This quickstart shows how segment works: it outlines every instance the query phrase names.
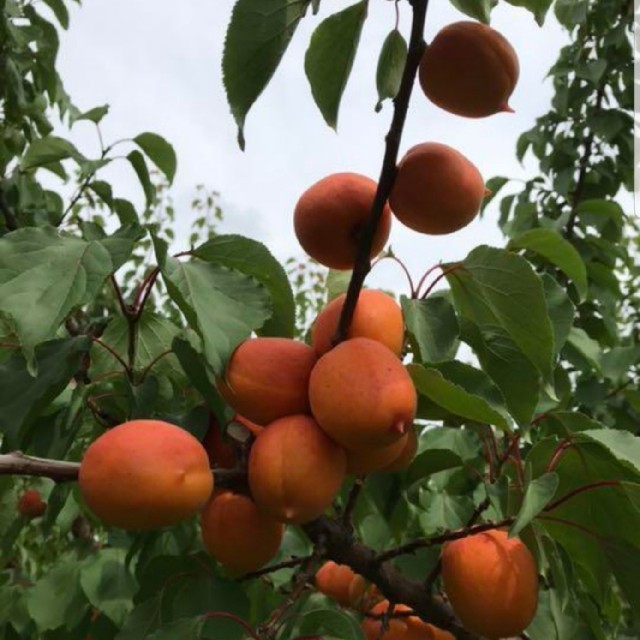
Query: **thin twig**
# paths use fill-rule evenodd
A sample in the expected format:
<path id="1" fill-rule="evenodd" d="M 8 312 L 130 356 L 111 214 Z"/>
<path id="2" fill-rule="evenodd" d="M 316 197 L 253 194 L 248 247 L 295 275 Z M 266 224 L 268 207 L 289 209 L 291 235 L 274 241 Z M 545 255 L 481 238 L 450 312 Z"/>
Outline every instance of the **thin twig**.
<path id="1" fill-rule="evenodd" d="M 92 341 L 100 346 L 112 355 L 123 367 L 129 376 L 131 375 L 131 371 L 129 367 L 122 357 L 109 346 L 98 338 L 92 336 Z"/>
<path id="2" fill-rule="evenodd" d="M 424 293 L 421 297 L 423 300 L 427 298 L 437 284 L 445 277 L 449 274 L 461 268 L 462 268 L 462 263 L 456 263 L 443 270 L 441 274 L 436 277 L 427 288 Z"/>
<path id="3" fill-rule="evenodd" d="M 149 365 L 145 368 L 141 374 L 140 379 L 140 383 L 144 382 L 147 375 L 154 365 L 161 359 L 166 356 L 171 354 L 173 350 L 169 349 L 161 353 L 149 363 Z"/>
<path id="4" fill-rule="evenodd" d="M 345 508 L 342 516 L 342 520 L 345 526 L 351 529 L 353 528 L 353 514 L 359 497 L 363 488 L 365 480 L 364 477 L 357 477 L 355 480 L 350 490 Z"/>
<path id="5" fill-rule="evenodd" d="M 257 578 L 286 568 L 293 568 L 305 563 L 312 559 L 312 555 L 298 557 L 294 556 L 288 560 L 275 564 L 269 566 L 262 569 L 245 574 L 238 578 L 239 582 Z"/>
<path id="6" fill-rule="evenodd" d="M 560 506 L 574 497 L 583 493 L 602 487 L 620 487 L 621 485 L 620 481 L 616 480 L 612 480 L 608 481 L 600 481 L 581 486 L 575 489 L 564 496 L 556 500 L 545 507 L 543 511 L 548 512 L 553 510 Z"/>
<path id="7" fill-rule="evenodd" d="M 123 297 L 122 292 L 113 274 L 109 277 L 111 282 L 118 301 L 121 312 L 125 318 L 128 314 L 128 308 L 125 302 Z"/>

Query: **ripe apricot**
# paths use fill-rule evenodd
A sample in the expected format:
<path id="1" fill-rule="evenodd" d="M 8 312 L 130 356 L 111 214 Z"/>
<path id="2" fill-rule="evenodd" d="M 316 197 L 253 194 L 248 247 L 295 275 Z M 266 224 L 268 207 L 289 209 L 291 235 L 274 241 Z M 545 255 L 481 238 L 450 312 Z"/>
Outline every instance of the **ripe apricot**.
<path id="1" fill-rule="evenodd" d="M 405 368 L 392 351 L 380 343 L 368 338 L 355 338 L 343 342 L 321 357 L 312 372 L 309 383 L 309 396 L 313 414 L 320 425 L 332 438 L 349 450 L 373 449 L 391 444 L 400 439 L 413 423 L 417 401 L 416 392 L 410 377 Z"/>
<path id="2" fill-rule="evenodd" d="M 466 157 L 456 150 L 444 144 L 430 142 L 415 145 L 405 155 L 399 165 L 396 179 L 389 200 L 395 215 L 403 224 L 420 233 L 439 235 L 451 233 L 465 227 L 476 217 L 486 192 L 484 182 L 478 169 Z"/>
<path id="3" fill-rule="evenodd" d="M 514 89 L 519 75 L 519 64 L 516 52 L 508 41 L 497 31 L 485 24 L 469 21 L 460 21 L 444 27 L 425 50 L 419 66 L 419 79 L 423 92 L 433 103 L 451 113 L 472 118 L 485 117 L 503 111 L 512 111 L 507 102 Z"/>
<path id="4" fill-rule="evenodd" d="M 332 598 L 343 607 L 356 607 L 362 598 L 366 590 L 367 585 L 365 580 L 359 575 L 354 572 L 349 566 L 338 564 L 332 561 L 327 561 L 323 565 L 315 574 L 315 584 L 317 589 L 324 594 Z"/>
<path id="5" fill-rule="evenodd" d="M 47 506 L 46 502 L 43 501 L 39 491 L 32 489 L 30 489 L 23 492 L 18 501 L 18 509 L 19 513 L 29 519 L 32 519 L 40 517 L 45 513 Z"/>
<path id="6" fill-rule="evenodd" d="M 249 458 L 248 478 L 252 494 L 258 507 L 268 515 L 279 521 L 299 524 L 307 522 L 322 514 L 337 494 L 344 479 L 346 467 L 346 455 L 343 449 L 324 432 L 311 417 L 304 415 L 286 416 L 273 422 L 260 433 L 252 447 Z"/>
<path id="7" fill-rule="evenodd" d="M 375 290 L 361 290 L 347 336 L 348 338 L 361 337 L 371 338 L 385 345 L 398 356 L 401 355 L 404 339 L 404 327 L 402 311 L 400 307 L 391 296 L 381 291 Z M 311 341 L 318 355 L 322 355 L 333 347 L 332 341 L 337 329 L 340 317 L 347 294 L 342 294 L 331 301 L 318 315 L 312 328 Z"/>
<path id="8" fill-rule="evenodd" d="M 351 269 L 355 261 L 359 236 L 365 222 L 369 216 L 377 187 L 376 182 L 365 176 L 355 173 L 334 173 L 320 180 L 304 192 L 298 201 L 294 213 L 294 228 L 298 241 L 307 254 L 325 266 L 335 269 Z M 373 241 L 371 257 L 377 255 L 383 248 L 389 236 L 391 223 L 391 212 L 386 204 Z"/>
<path id="9" fill-rule="evenodd" d="M 284 526 L 261 513 L 249 497 L 223 490 L 212 497 L 201 512 L 200 519 L 203 542 L 210 554 L 232 574 L 237 575 L 258 570 L 273 558 L 277 553 L 281 543 L 284 530 Z"/>
<path id="10" fill-rule="evenodd" d="M 390 618 L 387 630 L 381 634 L 382 621 L 380 619 L 368 618 L 364 619 L 361 626 L 367 640 L 455 640 L 452 634 L 423 621 L 417 616 Z M 389 600 L 383 600 L 373 607 L 369 613 L 377 615 L 384 614 L 389 608 Z M 394 613 L 411 612 L 410 608 L 401 604 L 394 606 Z"/>
<path id="11" fill-rule="evenodd" d="M 347 473 L 355 475 L 365 475 L 373 472 L 382 470 L 393 463 L 402 453 L 406 446 L 410 434 L 408 433 L 389 445 L 372 449 L 360 449 L 352 451 L 347 450 Z"/>
<path id="12" fill-rule="evenodd" d="M 382 473 L 399 472 L 408 468 L 414 458 L 418 448 L 418 436 L 414 427 L 408 433 L 404 440 L 404 445 L 400 453 L 391 463 L 380 469 Z"/>
<path id="13" fill-rule="evenodd" d="M 307 390 L 310 373 L 316 362 L 316 355 L 311 347 L 301 342 L 285 338 L 260 337 L 249 339 L 240 344 L 233 353 L 227 364 L 224 378 L 217 381 L 218 390 L 232 408 L 247 419 L 260 425 L 265 425 L 283 416 L 309 412 L 309 404 Z"/>
<path id="14" fill-rule="evenodd" d="M 133 420 L 113 428 L 102 435 L 89 446 L 82 460 L 79 473 L 79 484 L 83 498 L 94 514 L 108 525 L 129 530 L 148 530 L 173 525 L 196 514 L 205 504 L 212 492 L 214 483 L 207 453 L 198 440 L 180 427 L 159 420 Z"/>
<path id="15" fill-rule="evenodd" d="M 537 609 L 538 593 L 538 575 L 535 561 L 530 551 L 518 538 L 508 538 L 507 532 L 500 530 L 492 530 L 446 543 L 442 550 L 442 575 L 445 591 L 456 614 L 467 629 L 492 640 L 521 635 L 533 618 Z"/>

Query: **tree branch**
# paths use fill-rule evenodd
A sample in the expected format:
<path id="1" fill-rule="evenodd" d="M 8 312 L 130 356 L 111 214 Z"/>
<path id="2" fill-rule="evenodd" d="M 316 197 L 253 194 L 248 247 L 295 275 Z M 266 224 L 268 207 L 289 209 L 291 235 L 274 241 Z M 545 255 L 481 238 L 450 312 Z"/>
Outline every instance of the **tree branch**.
<path id="1" fill-rule="evenodd" d="M 79 469 L 79 463 L 38 458 L 27 456 L 18 450 L 7 454 L 0 455 L 0 475 L 24 475 L 40 477 L 46 477 L 58 482 L 72 481 L 77 480 Z"/>
<path id="2" fill-rule="evenodd" d="M 369 217 L 363 227 L 357 250 L 354 267 L 334 340 L 335 345 L 346 338 L 360 292 L 371 267 L 370 257 L 373 240 L 395 180 L 397 171 L 397 158 L 403 130 L 416 74 L 425 46 L 423 34 L 429 0 L 410 0 L 413 11 L 412 25 L 407 58 L 399 90 L 394 102 L 394 112 L 390 128 L 386 137 L 386 145 L 380 177 Z"/>

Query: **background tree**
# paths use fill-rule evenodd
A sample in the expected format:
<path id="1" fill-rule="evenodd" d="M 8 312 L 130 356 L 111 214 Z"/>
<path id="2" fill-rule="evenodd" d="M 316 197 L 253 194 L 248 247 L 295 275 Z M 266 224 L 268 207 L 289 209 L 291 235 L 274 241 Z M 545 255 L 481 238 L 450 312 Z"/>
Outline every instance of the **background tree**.
<path id="1" fill-rule="evenodd" d="M 419 453 L 406 472 L 350 479 L 327 514 L 301 527 L 289 526 L 270 570 L 239 579 L 229 575 L 205 552 L 196 520 L 143 535 L 106 527 L 87 509 L 74 482 L 83 452 L 105 429 L 134 418 L 151 417 L 171 421 L 203 439 L 213 424 L 230 426 L 230 441 L 241 461 L 248 443 L 237 440 L 232 414 L 212 384 L 236 346 L 250 334 L 303 337 L 324 300 L 349 289 L 342 331 L 370 265 L 364 239 L 354 273 L 330 272 L 312 262 L 289 262 L 287 272 L 260 243 L 239 236 L 221 235 L 217 195 L 199 187 L 193 202 L 193 235 L 175 257 L 170 256 L 175 215 L 169 189 L 177 166 L 172 146 L 153 132 L 106 144 L 99 129 L 107 107 L 79 111 L 66 93 L 56 70 L 58 31 L 31 2 L 0 1 L 0 430 L 2 437 L 0 500 L 0 635 L 7 639 L 240 638 L 363 637 L 359 622 L 363 616 L 312 588 L 314 571 L 327 559 L 351 566 L 396 605 L 403 606 L 461 638 L 476 637 L 460 625 L 441 596 L 440 544 L 501 524 L 519 535 L 533 552 L 542 578 L 537 616 L 525 634 L 530 638 L 635 638 L 638 634 L 640 546 L 637 500 L 640 470 L 638 366 L 639 289 L 638 222 L 623 209 L 632 185 L 632 4 L 626 0 L 557 0 L 553 10 L 572 38 L 551 71 L 555 92 L 551 110 L 519 138 L 515 156 L 536 159 L 537 173 L 521 187 L 504 176 L 491 178 L 487 212 L 498 210 L 507 248 L 479 247 L 456 263 L 435 265 L 401 302 L 406 326 L 408 367 L 419 395 Z M 285 0 L 248 0 L 238 0 L 231 18 L 223 63 L 227 93 L 243 145 L 245 116 L 274 72 L 296 28 L 320 3 Z M 314 97 L 327 124 L 334 125 L 368 7 L 365 0 L 323 20 L 311 39 L 305 67 Z M 409 42 L 395 29 L 384 43 L 377 71 L 380 100 L 394 99 L 394 116 L 378 190 L 381 207 L 393 183 L 399 138 L 420 53 L 427 1 L 396 3 L 414 17 Z M 99 175 L 107 163 L 126 161 L 138 177 L 147 202 L 140 212 Z M 90 157 L 51 131 L 54 120 L 95 125 L 100 153 Z M 18 502 L 26 488 L 37 488 L 48 505 L 42 518 L 18 512 Z M 454 4 L 477 20 L 488 21 L 495 2 L 455 0 Z M 233 470 L 214 469 L 219 486 L 244 486 L 244 467 Z M 45 0 L 61 27 L 68 26 L 68 2 Z M 542 23 L 551 3 L 518 0 Z M 45 170 L 75 187 L 70 192 L 44 187 Z M 473 355 L 473 365 L 455 358 L 463 343 Z M 433 293 L 433 286 L 445 278 L 450 289 Z"/>

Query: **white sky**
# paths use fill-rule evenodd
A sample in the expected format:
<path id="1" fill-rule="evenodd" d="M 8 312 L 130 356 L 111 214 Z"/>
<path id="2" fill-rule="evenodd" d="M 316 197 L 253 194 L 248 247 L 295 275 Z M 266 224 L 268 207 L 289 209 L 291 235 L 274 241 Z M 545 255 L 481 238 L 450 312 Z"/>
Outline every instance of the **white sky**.
<path id="1" fill-rule="evenodd" d="M 70 31 L 62 34 L 59 67 L 68 92 L 82 110 L 109 102 L 112 109 L 101 125 L 106 143 L 146 131 L 158 132 L 173 144 L 178 156 L 178 170 L 173 190 L 179 219 L 190 220 L 189 203 L 198 182 L 220 192 L 225 221 L 222 231 L 242 233 L 265 242 L 279 259 L 302 254 L 293 232 L 292 213 L 299 195 L 316 180 L 336 171 L 356 171 L 378 179 L 385 135 L 390 122 L 391 106 L 388 101 L 380 114 L 376 114 L 375 68 L 382 41 L 394 24 L 394 6 L 389 0 L 372 0 L 352 75 L 344 96 L 336 135 L 324 122 L 313 101 L 303 69 L 304 53 L 313 30 L 327 15 L 352 4 L 356 0 L 323 2 L 319 16 L 307 16 L 301 23 L 277 73 L 248 116 L 246 128 L 247 145 L 244 153 L 237 148 L 235 124 L 228 108 L 221 78 L 222 46 L 234 0 L 192 0 L 180 3 L 157 0 L 87 0 L 83 7 L 73 10 Z M 494 175 L 526 176 L 514 157 L 517 137 L 548 109 L 553 87 L 545 76 L 567 39 L 550 12 L 544 28 L 539 28 L 528 11 L 501 2 L 493 14 L 492 25 L 510 40 L 520 57 L 521 76 L 510 104 L 517 112 L 473 121 L 445 113 L 427 101 L 416 84 L 400 153 L 416 143 L 434 140 L 454 146 L 476 164 L 486 179 Z M 474 246 L 483 243 L 503 246 L 494 210 L 454 235 L 434 237 L 418 234 L 395 223 L 389 240 L 396 254 L 404 260 L 416 278 L 432 263 L 463 258 Z M 113 184 L 115 194 L 142 204 L 142 192 L 127 162 L 121 161 L 102 174 Z M 467 18 L 445 0 L 431 0 L 427 20 L 426 41 L 446 24 Z M 406 293 L 406 284 L 398 268 L 389 263 L 376 269 L 368 282 Z M 70 137 L 87 155 L 98 151 L 92 124 L 77 123 Z M 401 31 L 408 37 L 410 6 L 402 1 Z M 186 248 L 186 221 L 176 231 L 183 241 L 176 248 Z"/>

